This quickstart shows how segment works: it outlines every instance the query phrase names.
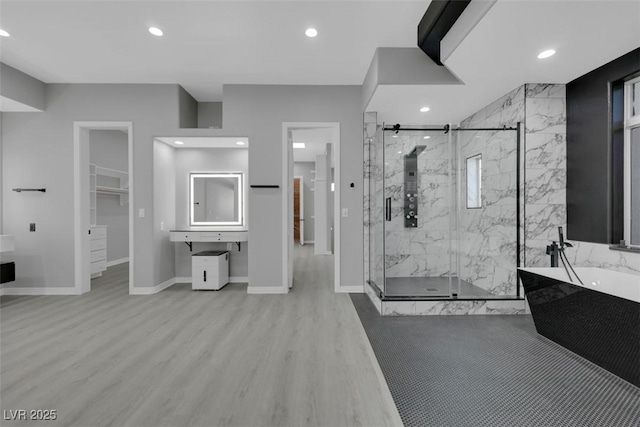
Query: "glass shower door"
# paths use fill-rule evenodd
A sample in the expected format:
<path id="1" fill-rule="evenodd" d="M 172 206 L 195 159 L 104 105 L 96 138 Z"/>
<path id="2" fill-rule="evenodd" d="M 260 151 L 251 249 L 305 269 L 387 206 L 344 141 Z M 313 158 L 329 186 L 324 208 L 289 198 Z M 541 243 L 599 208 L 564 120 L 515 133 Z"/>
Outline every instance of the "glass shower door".
<path id="1" fill-rule="evenodd" d="M 450 258 L 451 214 L 450 137 L 441 130 L 427 130 L 409 129 L 400 131 L 386 130 L 383 137 L 384 170 L 384 257 L 385 279 L 384 292 L 386 296 L 451 297 L 451 265 Z"/>
<path id="2" fill-rule="evenodd" d="M 488 299 L 517 297 L 516 269 L 518 250 L 518 153 L 518 133 L 515 129 L 498 130 L 483 130 L 461 129 L 453 132 L 456 160 L 458 171 L 457 224 L 457 259 L 459 263 L 459 297 Z"/>

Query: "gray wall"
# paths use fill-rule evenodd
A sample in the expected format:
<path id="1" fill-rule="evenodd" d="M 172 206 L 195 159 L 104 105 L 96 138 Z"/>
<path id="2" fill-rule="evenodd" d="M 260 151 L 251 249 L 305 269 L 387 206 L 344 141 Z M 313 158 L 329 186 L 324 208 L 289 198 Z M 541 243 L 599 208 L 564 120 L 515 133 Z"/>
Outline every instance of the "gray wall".
<path id="1" fill-rule="evenodd" d="M 250 141 L 249 159 L 250 183 L 261 184 L 282 184 L 282 122 L 340 122 L 341 142 L 341 204 L 349 210 L 349 216 L 341 219 L 341 281 L 344 286 L 363 286 L 363 209 L 362 125 L 361 86 L 290 86 L 268 85 L 224 85 L 224 113 L 223 120 L 225 131 L 248 136 Z M 282 268 L 283 264 L 282 247 L 282 193 L 280 189 L 264 190 L 250 190 L 251 203 L 249 207 L 250 230 L 249 267 L 251 274 L 251 286 L 283 286 Z M 350 183 L 354 183 L 354 188 L 350 188 Z"/>
<path id="2" fill-rule="evenodd" d="M 222 128 L 222 115 L 223 109 L 222 102 L 199 102 L 198 105 L 198 128 L 215 128 L 217 129 Z"/>
<path id="3" fill-rule="evenodd" d="M 47 110 L 41 113 L 3 113 L 3 206 L 4 232 L 16 236 L 16 281 L 12 287 L 44 286 L 49 287 L 73 287 L 74 257 L 74 174 L 73 121 L 133 121 L 134 178 L 135 194 L 134 209 L 146 208 L 146 217 L 134 217 L 135 249 L 134 287 L 148 287 L 166 280 L 156 268 L 161 263 L 153 258 L 154 229 L 152 224 L 154 191 L 153 186 L 153 136 L 158 134 L 171 135 L 178 129 L 178 85 L 130 85 L 52 84 L 46 86 Z M 15 187 L 47 187 L 47 193 L 17 193 L 6 190 Z M 30 222 L 36 222 L 39 226 L 35 233 L 28 232 Z"/>
<path id="4" fill-rule="evenodd" d="M 41 81 L 34 78 L 12 67 L 0 62 L 0 95 L 42 111 L 45 107 L 45 84 Z"/>
<path id="5" fill-rule="evenodd" d="M 304 214 L 305 218 L 304 227 L 304 238 L 305 242 L 314 242 L 314 219 L 312 218 L 314 215 L 314 194 L 312 190 L 313 186 L 314 186 L 313 181 L 315 178 L 315 173 L 311 173 L 315 170 L 315 162 L 294 162 L 294 176 L 303 176 L 304 196 Z"/>
<path id="6" fill-rule="evenodd" d="M 175 209 L 176 215 L 176 228 L 187 227 L 189 223 L 189 173 L 194 172 L 244 172 L 244 181 L 245 209 L 247 204 L 248 156 L 247 149 L 239 149 L 203 148 L 189 149 L 181 148 L 176 151 L 175 183 L 176 183 Z M 193 243 L 193 252 L 190 252 L 187 244 L 175 244 L 176 277 L 191 277 L 191 255 L 204 250 L 227 250 L 228 246 L 226 243 L 207 243 Z M 250 242 L 242 242 L 240 252 L 235 244 L 230 244 L 230 276 L 239 277 L 248 277 L 248 255 Z M 245 210 L 245 220 L 247 210 Z"/>
<path id="7" fill-rule="evenodd" d="M 194 128 L 198 127 L 198 102 L 183 88 L 178 86 L 179 124 L 179 128 Z"/>
<path id="8" fill-rule="evenodd" d="M 341 122 L 342 206 L 349 210 L 349 217 L 341 219 L 341 276 L 343 285 L 363 285 L 362 131 L 361 90 L 359 86 L 326 86 L 226 85 L 224 89 L 224 130 L 179 129 L 179 85 L 134 85 L 52 84 L 46 86 L 47 110 L 41 113 L 3 113 L 3 208 L 4 233 L 16 235 L 17 279 L 13 286 L 73 287 L 74 247 L 73 186 L 74 182 L 73 121 L 133 121 L 135 213 L 143 208 L 147 211 L 144 218 L 134 217 L 135 258 L 134 287 L 150 287 L 164 282 L 176 276 L 159 255 L 175 248 L 161 232 L 154 215 L 153 137 L 166 135 L 203 136 L 244 136 L 250 139 L 249 162 L 250 182 L 282 185 L 282 122 Z M 243 245 L 243 252 L 247 247 L 252 286 L 282 286 L 282 192 L 275 190 L 251 190 L 249 245 Z M 47 186 L 47 193 L 8 193 L 7 188 Z M 32 234 L 28 231 L 28 222 L 38 223 L 38 231 Z"/>
<path id="9" fill-rule="evenodd" d="M 176 149 L 162 142 L 154 141 L 153 161 L 154 191 L 154 219 L 153 223 L 154 231 L 154 257 L 158 276 L 164 279 L 155 284 L 159 284 L 176 276 L 175 247 L 176 243 L 170 242 L 170 230 L 175 229 L 176 221 Z"/>
<path id="10" fill-rule="evenodd" d="M 129 258 L 129 203 L 120 204 L 120 196 L 102 194 L 98 193 L 96 203 L 97 208 L 96 212 L 97 216 L 96 225 L 107 225 L 107 262 Z M 90 163 L 103 167 L 128 172 L 128 137 L 126 133 L 118 130 L 91 130 L 90 135 Z M 118 186 L 117 179 L 107 177 L 97 177 L 97 185 Z"/>

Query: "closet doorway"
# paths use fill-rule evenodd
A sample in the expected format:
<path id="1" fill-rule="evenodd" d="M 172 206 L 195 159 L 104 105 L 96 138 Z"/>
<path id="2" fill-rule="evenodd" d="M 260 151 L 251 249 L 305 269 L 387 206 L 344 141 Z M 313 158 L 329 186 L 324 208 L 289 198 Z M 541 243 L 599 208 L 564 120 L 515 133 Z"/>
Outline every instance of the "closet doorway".
<path id="1" fill-rule="evenodd" d="M 74 122 L 74 213 L 75 235 L 75 284 L 76 294 L 83 294 L 91 290 L 92 280 L 103 281 L 112 275 L 120 278 L 118 282 L 123 282 L 122 276 L 128 277 L 128 294 L 132 293 L 133 284 L 134 260 L 133 160 L 132 122 Z M 140 215 L 145 216 L 142 209 Z"/>

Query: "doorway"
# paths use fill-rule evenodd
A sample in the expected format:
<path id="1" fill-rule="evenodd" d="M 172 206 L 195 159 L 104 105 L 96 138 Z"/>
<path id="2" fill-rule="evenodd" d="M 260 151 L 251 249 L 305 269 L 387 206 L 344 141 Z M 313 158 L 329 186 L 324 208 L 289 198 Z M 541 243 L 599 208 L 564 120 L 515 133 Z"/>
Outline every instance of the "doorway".
<path id="1" fill-rule="evenodd" d="M 283 123 L 283 166 L 283 207 L 283 211 L 289 213 L 283 216 L 283 246 L 284 250 L 283 267 L 284 286 L 290 289 L 293 285 L 293 271 L 294 253 L 296 246 L 308 245 L 314 249 L 305 249 L 305 254 L 312 256 L 331 256 L 334 264 L 334 290 L 340 293 L 340 214 L 340 167 L 339 163 L 340 130 L 339 123 L 312 123 Z"/>
<path id="2" fill-rule="evenodd" d="M 89 292 L 92 286 L 91 279 L 99 277 L 110 267 L 120 268 L 128 262 L 128 293 L 132 294 L 134 265 L 133 159 L 132 122 L 74 122 L 74 184 L 75 286 L 76 294 L 83 294 Z"/>

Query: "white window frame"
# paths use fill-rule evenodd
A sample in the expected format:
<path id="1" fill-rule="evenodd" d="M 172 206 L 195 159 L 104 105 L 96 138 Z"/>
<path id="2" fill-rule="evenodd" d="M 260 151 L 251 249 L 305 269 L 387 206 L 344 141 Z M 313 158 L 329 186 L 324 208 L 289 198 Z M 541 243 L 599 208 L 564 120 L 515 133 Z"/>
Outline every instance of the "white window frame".
<path id="1" fill-rule="evenodd" d="M 632 245 L 631 242 L 631 132 L 633 128 L 640 127 L 640 111 L 637 115 L 632 115 L 632 93 L 633 85 L 640 83 L 640 77 L 625 82 L 624 95 L 624 116 L 625 120 L 624 143 L 624 230 L 624 239 L 628 246 L 640 247 L 638 244 Z"/>

